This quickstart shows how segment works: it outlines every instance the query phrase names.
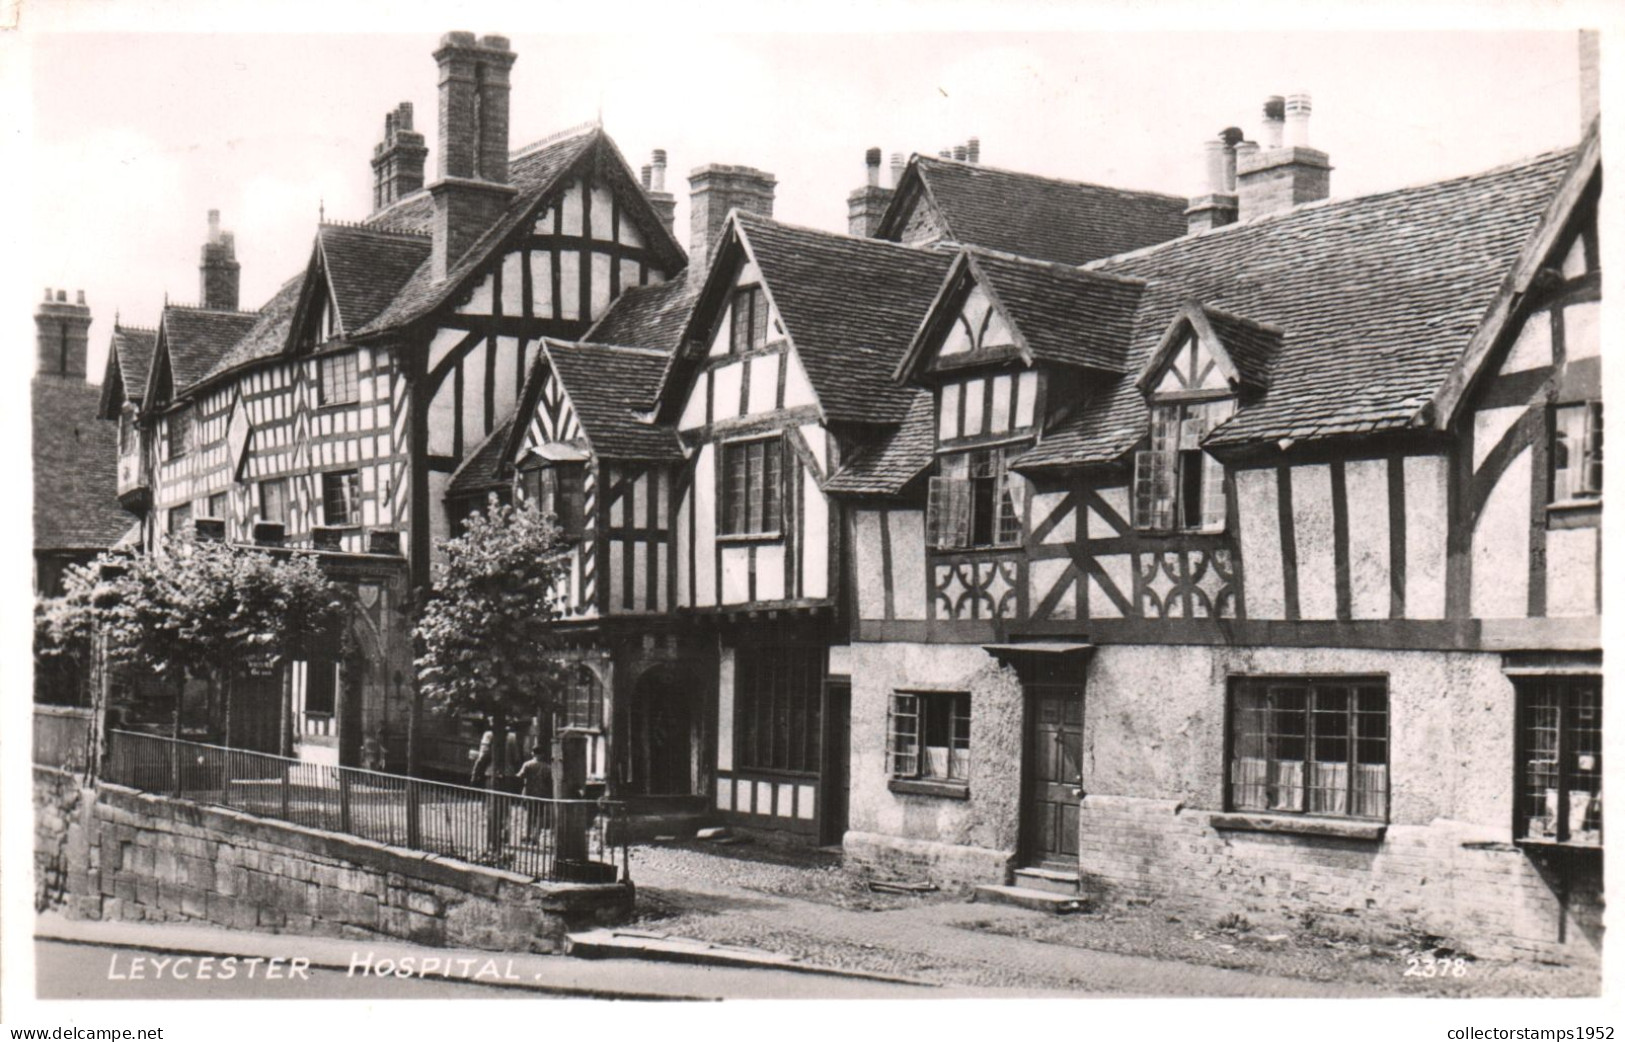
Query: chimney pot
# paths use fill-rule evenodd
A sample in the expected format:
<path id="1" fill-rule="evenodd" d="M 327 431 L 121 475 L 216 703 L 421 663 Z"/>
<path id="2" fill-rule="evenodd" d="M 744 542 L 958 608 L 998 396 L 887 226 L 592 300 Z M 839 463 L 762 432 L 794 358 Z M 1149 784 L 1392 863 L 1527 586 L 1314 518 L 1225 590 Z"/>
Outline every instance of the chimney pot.
<path id="1" fill-rule="evenodd" d="M 651 156 L 651 165 L 652 187 L 655 192 L 666 192 L 665 177 L 668 163 L 667 158 L 667 153 L 665 149 L 653 149 Z"/>
<path id="2" fill-rule="evenodd" d="M 897 187 L 901 180 L 906 168 L 906 157 L 901 153 L 892 153 L 890 159 L 892 186 Z"/>
<path id="3" fill-rule="evenodd" d="M 1277 149 L 1282 147 L 1285 124 L 1285 99 L 1279 95 L 1271 95 L 1265 102 L 1263 107 L 1264 121 L 1264 144 L 1267 149 Z"/>
<path id="4" fill-rule="evenodd" d="M 877 147 L 871 147 L 865 152 L 866 184 L 871 187 L 880 187 L 880 172 L 882 157 L 882 150 Z"/>
<path id="5" fill-rule="evenodd" d="M 65 303 L 67 298 L 65 290 L 59 289 L 56 292 L 56 301 L 59 303 Z"/>
<path id="6" fill-rule="evenodd" d="M 953 148 L 953 159 L 964 162 L 967 158 L 968 152 L 966 145 L 958 145 Z"/>
<path id="7" fill-rule="evenodd" d="M 77 291 L 77 296 L 76 303 L 80 306 L 86 306 L 85 291 L 81 289 Z"/>
<path id="8" fill-rule="evenodd" d="M 979 137 L 972 136 L 968 139 L 966 147 L 967 155 L 967 160 L 972 163 L 979 163 L 980 159 L 980 144 Z"/>
<path id="9" fill-rule="evenodd" d="M 49 302 L 52 300 L 53 292 L 50 287 L 46 287 L 44 291 L 44 301 Z"/>
<path id="10" fill-rule="evenodd" d="M 650 190 L 652 186 L 651 169 L 650 165 L 646 164 L 641 167 L 640 176 L 641 185 L 645 191 Z"/>
<path id="11" fill-rule="evenodd" d="M 940 158 L 948 159 L 952 158 L 952 149 L 945 148 L 940 150 L 938 154 Z"/>
<path id="12" fill-rule="evenodd" d="M 1287 145 L 1296 148 L 1309 148 L 1308 122 L 1312 110 L 1310 94 L 1304 92 L 1290 94 L 1285 103 L 1285 114 Z"/>

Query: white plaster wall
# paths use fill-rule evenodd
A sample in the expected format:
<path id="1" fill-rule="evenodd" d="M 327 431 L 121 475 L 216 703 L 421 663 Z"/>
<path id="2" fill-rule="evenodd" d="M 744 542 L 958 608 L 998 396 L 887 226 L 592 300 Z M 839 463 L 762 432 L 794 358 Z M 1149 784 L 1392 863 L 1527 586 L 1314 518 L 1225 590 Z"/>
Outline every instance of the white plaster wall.
<path id="1" fill-rule="evenodd" d="M 855 569 L 854 580 L 856 590 L 858 618 L 863 619 L 884 619 L 884 577 L 879 511 L 856 509 L 853 513 L 853 552 Z"/>
<path id="2" fill-rule="evenodd" d="M 1327 464 L 1292 467 L 1292 498 L 1300 617 L 1304 619 L 1332 619 L 1336 616 L 1335 548 L 1330 475 Z"/>
<path id="3" fill-rule="evenodd" d="M 1547 615 L 1555 617 L 1589 617 L 1597 614 L 1597 557 L 1599 549 L 1600 528 L 1587 528 L 1551 530 L 1546 535 L 1547 551 Z"/>
<path id="4" fill-rule="evenodd" d="M 1284 586 L 1280 542 L 1278 493 L 1276 473 L 1272 468 L 1237 470 L 1235 476 L 1240 546 L 1245 578 L 1245 604 L 1248 617 L 1258 619 L 1284 619 Z"/>
<path id="5" fill-rule="evenodd" d="M 795 472 L 800 473 L 802 482 L 803 537 L 802 550 L 802 596 L 810 598 L 823 598 L 829 595 L 829 505 L 813 474 L 799 466 Z"/>
<path id="6" fill-rule="evenodd" d="M 1444 456 L 1407 456 L 1404 460 L 1406 535 L 1406 577 L 1405 600 L 1407 617 L 1417 619 L 1442 619 L 1446 606 L 1447 546 L 1448 527 L 1447 498 L 1448 464 Z"/>
<path id="7" fill-rule="evenodd" d="M 1348 508 L 1349 552 L 1349 571 L 1352 617 L 1356 619 L 1377 619 L 1389 617 L 1390 607 L 1388 461 L 1380 460 L 1352 460 L 1345 466 L 1345 484 Z"/>
<path id="8" fill-rule="evenodd" d="M 893 510 L 889 516 L 893 573 L 894 611 L 897 618 L 903 620 L 924 620 L 927 612 L 926 572 L 923 512 L 918 510 Z"/>
<path id="9" fill-rule="evenodd" d="M 1472 615 L 1481 618 L 1511 618 L 1527 616 L 1528 600 L 1531 453 L 1526 447 L 1507 467 L 1487 500 L 1473 532 L 1471 565 Z"/>

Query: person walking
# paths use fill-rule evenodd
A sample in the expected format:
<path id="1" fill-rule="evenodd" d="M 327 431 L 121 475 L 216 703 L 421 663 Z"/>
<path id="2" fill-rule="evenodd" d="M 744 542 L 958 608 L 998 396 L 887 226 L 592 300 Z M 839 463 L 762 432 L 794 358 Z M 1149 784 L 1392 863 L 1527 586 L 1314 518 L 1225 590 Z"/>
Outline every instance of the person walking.
<path id="1" fill-rule="evenodd" d="M 531 757 L 520 768 L 516 775 L 523 795 L 541 800 L 552 798 L 552 776 L 551 763 L 543 746 L 538 745 L 533 748 Z M 527 801 L 525 838 L 529 842 L 535 842 L 544 823 L 544 817 L 548 804 Z"/>

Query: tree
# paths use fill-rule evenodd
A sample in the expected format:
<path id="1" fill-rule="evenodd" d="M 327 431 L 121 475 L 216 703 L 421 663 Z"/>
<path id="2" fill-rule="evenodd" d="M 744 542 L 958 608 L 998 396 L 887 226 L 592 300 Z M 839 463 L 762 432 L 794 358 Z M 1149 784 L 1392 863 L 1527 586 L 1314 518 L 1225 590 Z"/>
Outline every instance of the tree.
<path id="1" fill-rule="evenodd" d="M 181 689 L 188 677 L 207 682 L 211 717 L 221 716 L 229 738 L 229 694 L 231 681 L 247 661 L 265 657 L 303 658 L 317 642 L 330 642 L 341 635 L 349 607 L 345 589 L 328 579 L 313 556 L 294 554 L 277 555 L 218 542 L 171 541 L 158 554 L 104 554 L 90 565 L 68 570 L 63 595 L 44 604 L 46 641 L 66 648 L 86 645 L 93 635 L 100 635 L 109 664 L 146 671 L 176 685 L 176 737 L 181 723 Z"/>
<path id="2" fill-rule="evenodd" d="M 463 534 L 442 544 L 444 557 L 434 570 L 433 592 L 426 598 L 415 631 L 423 653 L 416 659 L 420 689 L 437 709 L 463 715 L 476 714 L 487 722 L 493 741 L 488 786 L 494 790 L 509 766 L 504 762 L 508 722 L 553 710 L 562 675 L 554 624 L 563 615 L 563 581 L 567 564 L 565 545 L 553 518 L 529 504 L 516 508 L 491 497 L 485 512 L 470 514 Z M 501 826 L 493 819 L 492 839 L 495 843 Z"/>

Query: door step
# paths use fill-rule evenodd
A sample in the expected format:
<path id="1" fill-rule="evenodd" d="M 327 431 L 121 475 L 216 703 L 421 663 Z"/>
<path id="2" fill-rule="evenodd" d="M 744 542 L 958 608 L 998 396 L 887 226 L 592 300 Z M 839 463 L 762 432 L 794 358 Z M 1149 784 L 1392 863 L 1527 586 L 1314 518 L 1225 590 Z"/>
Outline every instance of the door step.
<path id="1" fill-rule="evenodd" d="M 1079 878 L 1078 871 L 1034 866 L 1016 869 L 1014 873 L 1014 883 L 1016 887 L 1043 891 L 1075 897 L 1080 895 Z"/>
<path id="2" fill-rule="evenodd" d="M 980 885 L 975 888 L 975 900 L 1006 904 L 1054 914 L 1068 914 L 1084 910 L 1085 902 L 1075 894 L 1069 896 L 1064 894 L 1018 886 L 990 885 Z"/>

